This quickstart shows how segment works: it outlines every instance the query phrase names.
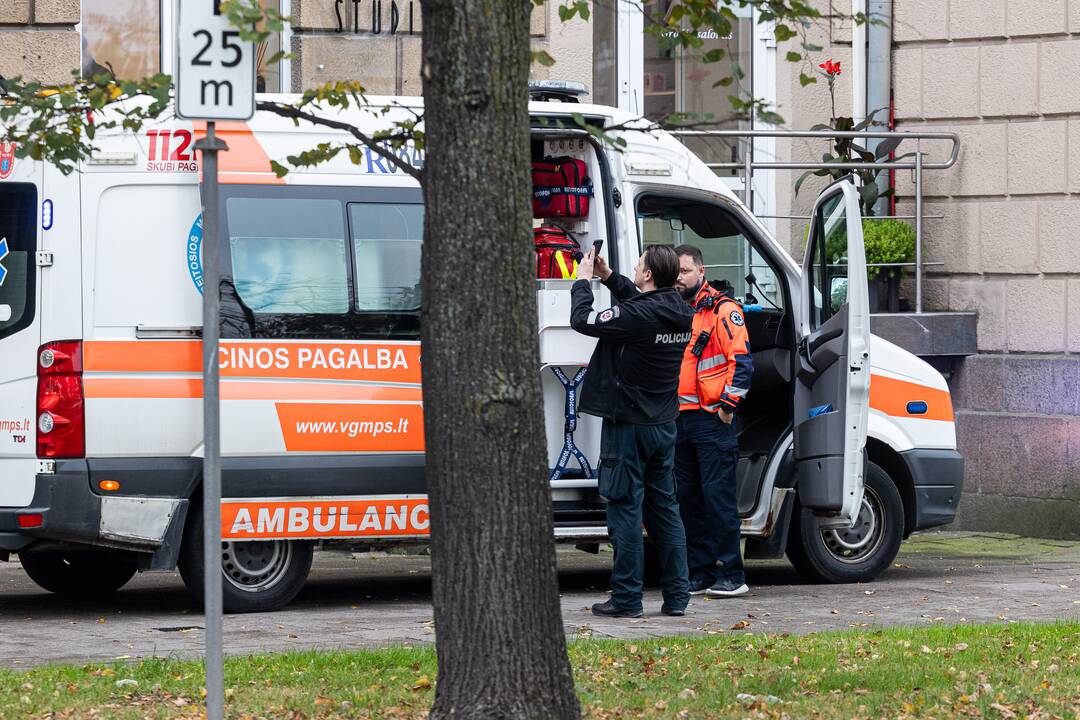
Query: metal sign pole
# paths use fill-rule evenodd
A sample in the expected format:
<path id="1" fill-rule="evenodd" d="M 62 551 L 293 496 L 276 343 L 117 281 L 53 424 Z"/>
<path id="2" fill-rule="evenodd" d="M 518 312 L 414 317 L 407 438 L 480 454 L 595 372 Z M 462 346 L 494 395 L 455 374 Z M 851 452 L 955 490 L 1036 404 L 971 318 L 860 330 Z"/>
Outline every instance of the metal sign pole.
<path id="1" fill-rule="evenodd" d="M 203 537 L 205 632 L 206 720 L 222 720 L 224 699 L 222 613 L 221 527 L 220 512 L 221 486 L 219 380 L 218 346 L 219 342 L 219 225 L 218 152 L 228 150 L 227 145 L 216 137 L 214 121 L 207 122 L 207 135 L 194 146 L 203 152 L 203 180 L 202 191 L 204 208 L 203 227 L 203 392 L 204 396 Z"/>

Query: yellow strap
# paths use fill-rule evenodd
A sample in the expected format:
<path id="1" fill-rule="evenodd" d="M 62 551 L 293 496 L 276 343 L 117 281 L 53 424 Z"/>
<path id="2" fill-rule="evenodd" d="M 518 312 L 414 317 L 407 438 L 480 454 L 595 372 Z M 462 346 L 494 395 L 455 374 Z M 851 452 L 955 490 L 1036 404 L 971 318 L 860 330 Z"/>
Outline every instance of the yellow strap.
<path id="1" fill-rule="evenodd" d="M 571 279 L 575 277 L 578 267 L 578 263 L 575 259 L 573 263 L 573 270 L 568 269 L 563 256 L 562 252 L 556 251 L 555 256 L 556 262 L 559 268 L 560 274 L 563 279 Z"/>

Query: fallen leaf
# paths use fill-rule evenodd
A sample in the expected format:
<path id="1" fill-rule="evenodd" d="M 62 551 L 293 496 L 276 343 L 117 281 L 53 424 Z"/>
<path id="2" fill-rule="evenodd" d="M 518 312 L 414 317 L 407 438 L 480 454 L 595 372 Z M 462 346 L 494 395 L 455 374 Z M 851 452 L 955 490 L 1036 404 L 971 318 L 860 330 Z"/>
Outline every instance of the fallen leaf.
<path id="1" fill-rule="evenodd" d="M 953 649 L 957 651 L 963 651 L 969 648 L 968 644 L 960 642 L 954 645 Z"/>
<path id="2" fill-rule="evenodd" d="M 1016 713 L 1012 709 L 999 703 L 992 703 L 988 706 L 997 711 L 1005 718 L 1016 718 Z"/>
<path id="3" fill-rule="evenodd" d="M 684 700 L 697 698 L 697 692 L 691 688 L 685 688 L 678 693 L 678 698 Z"/>
<path id="4" fill-rule="evenodd" d="M 662 700 L 655 702 L 654 708 L 658 710 L 662 711 L 667 709 L 667 703 Z"/>
<path id="5" fill-rule="evenodd" d="M 432 685 L 430 679 L 426 676 L 421 676 L 413 686 L 413 690 L 423 690 L 430 689 Z"/>
<path id="6" fill-rule="evenodd" d="M 733 625 L 730 629 L 733 630 L 737 630 L 744 629 L 750 626 L 749 622 L 745 620 L 740 620 Z"/>

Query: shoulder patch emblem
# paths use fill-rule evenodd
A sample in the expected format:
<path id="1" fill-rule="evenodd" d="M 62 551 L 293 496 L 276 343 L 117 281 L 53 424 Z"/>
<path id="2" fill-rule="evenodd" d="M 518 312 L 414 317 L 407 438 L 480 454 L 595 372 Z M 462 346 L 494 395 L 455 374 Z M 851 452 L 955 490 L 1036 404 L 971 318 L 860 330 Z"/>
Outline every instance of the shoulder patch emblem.
<path id="1" fill-rule="evenodd" d="M 729 318 L 734 325 L 740 326 L 744 326 L 744 320 L 742 314 L 738 311 L 733 310 L 729 315 Z"/>
<path id="2" fill-rule="evenodd" d="M 612 307 L 600 313 L 597 318 L 597 324 L 601 324 L 609 322 L 619 317 L 619 307 Z"/>

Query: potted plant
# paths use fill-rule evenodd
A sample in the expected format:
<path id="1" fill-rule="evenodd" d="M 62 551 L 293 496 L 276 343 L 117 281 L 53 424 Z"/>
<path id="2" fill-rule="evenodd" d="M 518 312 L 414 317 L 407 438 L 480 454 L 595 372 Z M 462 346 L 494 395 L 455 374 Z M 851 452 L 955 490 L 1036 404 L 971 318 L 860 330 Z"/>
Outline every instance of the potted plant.
<path id="1" fill-rule="evenodd" d="M 908 222 L 892 219 L 864 219 L 862 224 L 869 285 L 869 303 L 871 312 L 899 312 L 899 285 L 904 272 L 904 267 L 874 267 L 878 264 L 909 263 L 915 260 L 915 230 Z M 832 263 L 843 263 L 846 250 L 846 236 L 841 233 L 827 241 L 826 250 Z"/>

